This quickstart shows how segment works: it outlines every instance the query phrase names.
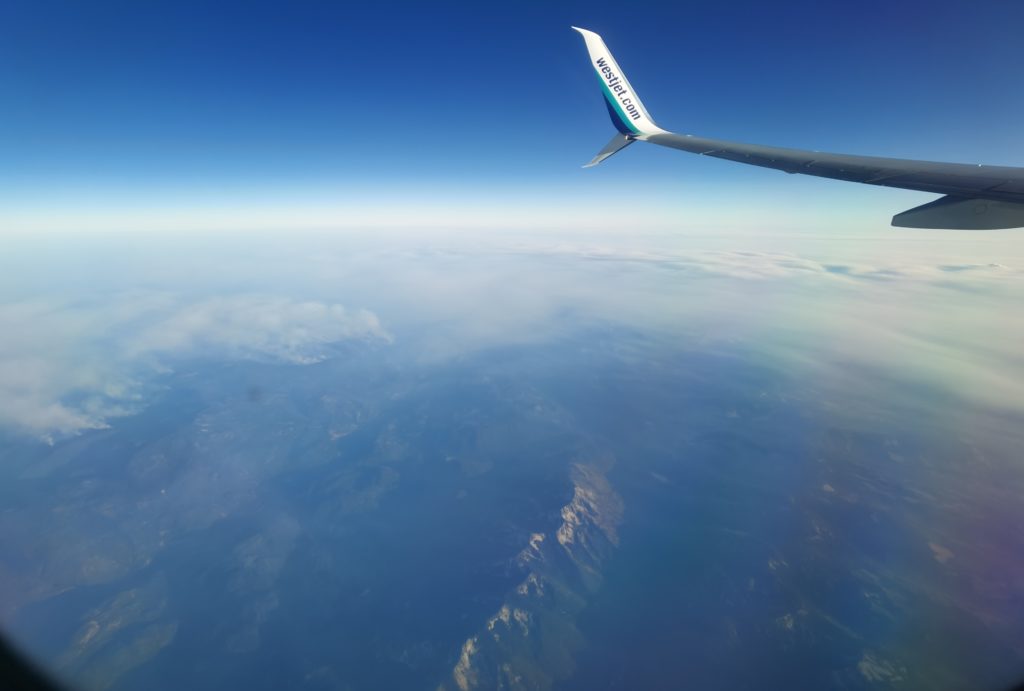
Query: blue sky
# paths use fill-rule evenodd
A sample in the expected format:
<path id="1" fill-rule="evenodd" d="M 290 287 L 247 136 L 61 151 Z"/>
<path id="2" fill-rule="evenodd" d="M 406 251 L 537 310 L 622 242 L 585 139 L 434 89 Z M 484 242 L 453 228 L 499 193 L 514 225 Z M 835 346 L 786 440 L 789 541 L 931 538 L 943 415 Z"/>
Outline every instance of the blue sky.
<path id="1" fill-rule="evenodd" d="M 616 212 L 628 207 L 640 222 L 668 224 L 843 223 L 884 228 L 891 213 L 930 200 L 930 196 L 793 177 L 638 145 L 594 170 L 579 169 L 613 133 L 574 23 L 601 32 L 659 124 L 671 130 L 739 140 L 843 152 L 1014 165 L 1024 164 L 1024 93 L 1019 86 L 1024 47 L 1018 36 L 1024 12 L 1020 2 L 687 2 L 626 12 L 620 3 L 379 3 L 11 2 L 0 8 L 0 152 L 0 223 L 17 231 L 124 223 L 132 227 L 281 225 L 482 224 L 504 218 L 525 226 L 606 220 L 625 222 Z"/>

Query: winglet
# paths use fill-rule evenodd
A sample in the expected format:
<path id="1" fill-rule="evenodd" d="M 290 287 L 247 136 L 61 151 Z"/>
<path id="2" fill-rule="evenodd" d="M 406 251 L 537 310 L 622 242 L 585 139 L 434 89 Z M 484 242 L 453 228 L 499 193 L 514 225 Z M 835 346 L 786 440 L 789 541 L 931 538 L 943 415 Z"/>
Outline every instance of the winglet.
<path id="1" fill-rule="evenodd" d="M 571 27 L 583 36 L 593 66 L 597 74 L 613 125 L 626 137 L 635 137 L 664 131 L 657 127 L 600 36 L 594 32 L 577 27 Z"/>

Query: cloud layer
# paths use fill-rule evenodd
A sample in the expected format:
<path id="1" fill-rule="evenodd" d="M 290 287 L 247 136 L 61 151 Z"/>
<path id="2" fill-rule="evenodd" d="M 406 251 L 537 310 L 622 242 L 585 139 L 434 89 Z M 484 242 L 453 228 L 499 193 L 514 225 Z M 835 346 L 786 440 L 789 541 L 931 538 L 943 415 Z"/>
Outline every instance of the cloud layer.
<path id="1" fill-rule="evenodd" d="M 0 342 L 0 426 L 47 438 L 108 426 L 109 419 L 134 412 L 145 404 L 146 383 L 155 373 L 166 370 L 184 358 L 249 359 L 300 364 L 316 363 L 331 354 L 333 346 L 342 341 L 390 338 L 374 314 L 363 309 L 351 310 L 339 304 L 243 294 L 188 301 L 165 294 L 147 295 L 120 295 L 86 304 L 51 300 L 24 301 L 0 305 L 0 333 L 7 334 Z"/>
<path id="2" fill-rule="evenodd" d="M 605 235 L 586 239 L 571 235 L 456 235 L 429 236 L 254 238 L 240 254 L 233 241 L 157 242 L 127 249 L 115 238 L 106 245 L 56 249 L 47 257 L 35 248 L 0 261 L 0 427 L 45 437 L 100 427 L 145 405 L 152 376 L 188 358 L 264 360 L 301 365 L 331 357 L 340 341 L 395 339 L 403 357 L 447 359 L 478 349 L 544 342 L 611 325 L 665 341 L 680 349 L 739 350 L 794 374 L 836 382 L 868 372 L 989 406 L 1024 413 L 1024 322 L 1014 318 L 1024 297 L 1024 244 L 1010 234 L 934 234 L 884 238 L 835 238 L 826 234 L 757 237 Z"/>

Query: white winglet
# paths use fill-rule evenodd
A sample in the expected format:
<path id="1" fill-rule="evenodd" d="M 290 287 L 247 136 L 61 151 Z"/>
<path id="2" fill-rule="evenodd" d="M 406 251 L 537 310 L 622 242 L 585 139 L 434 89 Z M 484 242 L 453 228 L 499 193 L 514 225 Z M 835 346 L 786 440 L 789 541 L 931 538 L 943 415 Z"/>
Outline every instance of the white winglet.
<path id="1" fill-rule="evenodd" d="M 599 35 L 591 31 L 576 27 L 571 27 L 583 36 L 594 68 L 598 77 L 613 124 L 626 137 L 636 137 L 663 132 L 654 122 L 622 71 Z"/>

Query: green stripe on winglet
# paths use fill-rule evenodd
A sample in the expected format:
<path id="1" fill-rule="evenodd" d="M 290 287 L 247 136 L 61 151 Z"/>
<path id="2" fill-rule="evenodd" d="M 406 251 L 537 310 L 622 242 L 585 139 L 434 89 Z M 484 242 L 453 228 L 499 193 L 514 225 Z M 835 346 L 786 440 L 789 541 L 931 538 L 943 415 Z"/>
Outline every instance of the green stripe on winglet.
<path id="1" fill-rule="evenodd" d="M 605 96 L 619 117 L 622 123 L 635 134 L 639 134 L 640 130 L 630 122 L 617 100 L 611 93 L 600 72 L 595 69 L 598 78 Z"/>

